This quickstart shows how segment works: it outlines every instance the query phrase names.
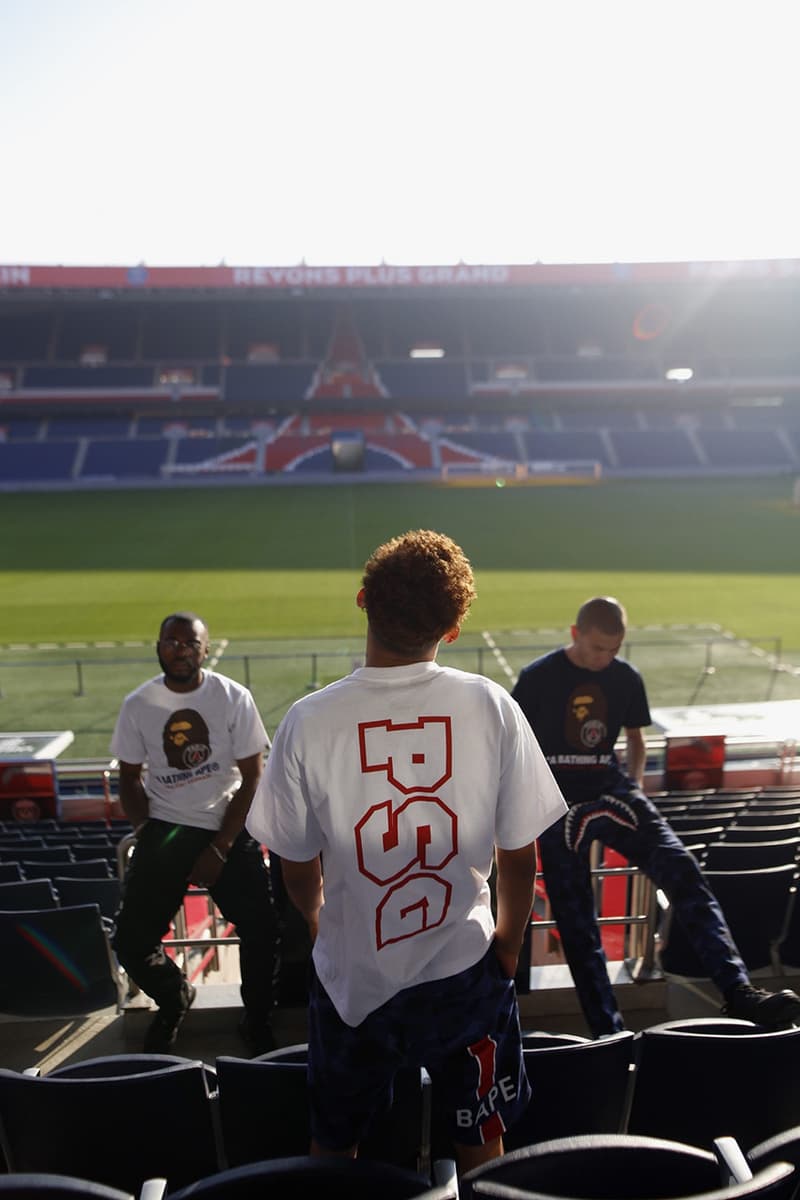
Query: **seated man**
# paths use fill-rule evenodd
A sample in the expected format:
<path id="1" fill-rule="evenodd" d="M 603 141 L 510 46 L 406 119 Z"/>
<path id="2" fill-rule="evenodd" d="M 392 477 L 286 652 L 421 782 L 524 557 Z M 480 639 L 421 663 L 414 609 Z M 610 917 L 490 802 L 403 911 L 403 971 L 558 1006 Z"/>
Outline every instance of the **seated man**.
<path id="1" fill-rule="evenodd" d="M 539 658 L 522 670 L 512 693 L 526 715 L 570 807 L 567 815 L 543 832 L 539 844 L 542 873 L 552 913 L 589 1028 L 595 1037 L 625 1028 L 609 979 L 597 920 L 589 864 L 589 846 L 594 839 L 614 849 L 642 870 L 666 895 L 709 976 L 725 998 L 724 1014 L 772 1028 L 800 1021 L 800 997 L 788 988 L 775 994 L 753 986 L 721 910 L 696 861 L 642 790 L 646 755 L 642 729 L 651 722 L 643 679 L 632 665 L 617 658 L 626 633 L 626 612 L 613 597 L 595 597 L 582 604 L 571 630 L 571 644 Z M 623 727 L 627 738 L 626 771 L 620 766 L 614 748 Z"/>

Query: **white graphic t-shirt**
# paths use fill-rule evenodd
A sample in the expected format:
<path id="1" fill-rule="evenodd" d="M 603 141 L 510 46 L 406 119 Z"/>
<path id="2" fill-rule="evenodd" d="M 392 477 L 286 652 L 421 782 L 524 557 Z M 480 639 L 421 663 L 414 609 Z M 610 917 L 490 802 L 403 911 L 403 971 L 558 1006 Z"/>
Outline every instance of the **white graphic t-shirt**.
<path id="1" fill-rule="evenodd" d="M 122 762 L 147 764 L 143 779 L 151 817 L 201 828 L 218 829 L 229 801 L 242 779 L 236 762 L 268 748 L 269 739 L 249 689 L 225 676 L 205 671 L 199 688 L 182 694 L 167 688 L 161 675 L 148 681 L 124 698 L 111 742 L 111 753 Z"/>
<path id="2" fill-rule="evenodd" d="M 523 713 L 505 689 L 484 677 L 424 662 L 402 667 L 357 669 L 350 676 L 296 702 L 281 722 L 246 824 L 251 834 L 288 861 L 307 861 L 322 853 L 325 897 L 313 958 L 320 979 L 344 1021 L 354 1026 L 402 988 L 456 974 L 480 960 L 494 934 L 488 882 L 495 845 L 512 851 L 528 844 L 566 811 L 566 805 Z"/>

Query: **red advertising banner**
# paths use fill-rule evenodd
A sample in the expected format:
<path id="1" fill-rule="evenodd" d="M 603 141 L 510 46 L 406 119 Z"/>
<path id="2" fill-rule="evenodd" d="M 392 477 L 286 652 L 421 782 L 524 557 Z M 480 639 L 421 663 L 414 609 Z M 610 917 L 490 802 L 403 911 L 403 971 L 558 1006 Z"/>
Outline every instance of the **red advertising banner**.
<path id="1" fill-rule="evenodd" d="M 77 266 L 0 265 L 0 290 L 50 289 L 65 290 L 83 289 L 136 290 L 249 290 L 292 291 L 298 289 L 340 289 L 357 290 L 407 288 L 419 289 L 598 285 L 605 284 L 687 282 L 702 280 L 739 281 L 800 277 L 800 259 L 665 263 L 636 263 L 492 265 L 457 264 L 453 265 L 407 266 L 385 264 L 369 266 L 219 266 L 215 267 Z"/>

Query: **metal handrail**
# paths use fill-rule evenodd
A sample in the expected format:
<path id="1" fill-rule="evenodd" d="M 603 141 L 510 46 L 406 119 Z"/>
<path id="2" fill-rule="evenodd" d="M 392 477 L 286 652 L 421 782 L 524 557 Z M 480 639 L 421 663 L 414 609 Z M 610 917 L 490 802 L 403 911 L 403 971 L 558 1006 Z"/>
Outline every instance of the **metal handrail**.
<path id="1" fill-rule="evenodd" d="M 625 951 L 624 958 L 634 979 L 643 979 L 652 975 L 655 969 L 656 920 L 658 909 L 657 890 L 651 880 L 637 866 L 607 867 L 596 865 L 589 870 L 596 887 L 607 877 L 628 877 L 632 885 L 628 891 L 627 910 L 624 914 L 596 917 L 597 925 L 601 927 L 622 925 L 626 928 Z M 558 925 L 554 918 L 537 918 L 530 921 L 530 934 L 557 929 Z M 592 847 L 592 859 L 598 861 L 601 843 L 595 842 Z"/>
<path id="2" fill-rule="evenodd" d="M 631 880 L 626 913 L 612 916 L 597 916 L 597 924 L 602 927 L 621 925 L 626 927 L 625 961 L 636 960 L 638 965 L 631 971 L 641 978 L 653 972 L 655 965 L 655 928 L 657 909 L 656 888 L 637 866 L 609 867 L 594 865 L 589 872 L 596 886 L 606 878 L 623 877 Z M 165 948 L 209 948 L 223 946 L 236 946 L 241 943 L 238 935 L 209 935 L 198 937 L 187 937 L 183 909 L 176 916 L 175 936 L 161 939 Z M 135 845 L 135 834 L 128 834 L 117 844 L 118 874 L 123 878 L 129 850 Z M 553 918 L 537 918 L 530 921 L 530 934 L 541 933 L 557 928 L 557 923 Z M 211 896 L 207 889 L 192 887 L 185 895 L 200 896 Z M 591 855 L 597 861 L 600 851 L 600 843 L 594 842 Z"/>

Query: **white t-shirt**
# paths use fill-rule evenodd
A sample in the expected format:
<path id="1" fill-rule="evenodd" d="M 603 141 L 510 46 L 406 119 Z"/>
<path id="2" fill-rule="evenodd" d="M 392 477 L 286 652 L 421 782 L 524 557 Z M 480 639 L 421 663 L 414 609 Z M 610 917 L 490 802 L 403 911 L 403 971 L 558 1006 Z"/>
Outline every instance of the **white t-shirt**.
<path id="1" fill-rule="evenodd" d="M 147 764 L 143 778 L 151 817 L 201 828 L 219 829 L 228 804 L 242 779 L 236 761 L 264 751 L 269 745 L 269 739 L 249 689 L 225 676 L 204 670 L 199 688 L 186 693 L 169 690 L 161 674 L 148 681 L 127 696 L 122 704 L 111 742 L 111 753 L 122 762 Z"/>
<path id="2" fill-rule="evenodd" d="M 325 901 L 313 954 L 317 974 L 345 1023 L 356 1025 L 402 988 L 454 975 L 480 960 L 494 934 L 488 883 L 495 845 L 510 851 L 529 844 L 567 808 L 523 712 L 504 688 L 482 676 L 423 662 L 401 667 L 363 668 L 294 704 L 281 722 L 247 821 L 248 831 L 282 857 L 301 863 L 322 853 Z"/>

